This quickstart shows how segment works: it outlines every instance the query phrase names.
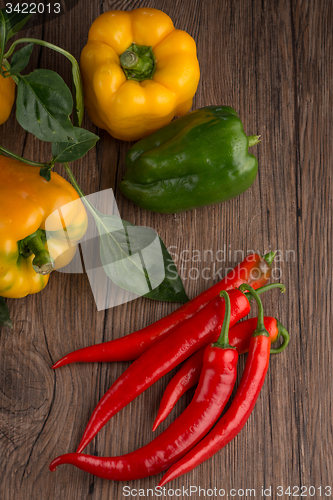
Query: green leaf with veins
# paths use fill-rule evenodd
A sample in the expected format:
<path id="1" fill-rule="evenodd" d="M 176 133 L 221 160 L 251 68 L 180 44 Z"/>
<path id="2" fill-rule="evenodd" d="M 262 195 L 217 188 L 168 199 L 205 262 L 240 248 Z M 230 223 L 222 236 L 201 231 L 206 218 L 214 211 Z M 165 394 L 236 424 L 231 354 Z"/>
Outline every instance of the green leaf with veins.
<path id="1" fill-rule="evenodd" d="M 81 158 L 91 149 L 95 146 L 97 141 L 100 140 L 98 136 L 84 129 L 78 127 L 74 127 L 74 131 L 77 142 L 58 143 L 58 142 L 52 144 L 53 163 L 60 163 L 71 162 Z"/>
<path id="2" fill-rule="evenodd" d="M 25 14 L 13 12 L 8 14 L 5 9 L 1 9 L 6 23 L 6 42 L 13 36 L 21 30 L 31 17 L 31 14 Z"/>
<path id="3" fill-rule="evenodd" d="M 16 116 L 19 123 L 25 130 L 33 134 L 40 140 L 51 142 L 65 142 L 72 141 L 77 142 L 75 135 L 74 128 L 69 117 L 73 108 L 73 100 L 71 92 L 61 77 L 54 71 L 42 69 L 38 69 L 26 76 L 20 76 L 17 90 L 16 111 Z"/>
<path id="4" fill-rule="evenodd" d="M 17 74 L 18 75 L 22 70 L 26 68 L 29 62 L 30 58 L 34 45 L 31 43 L 19 50 L 14 53 L 11 60 L 11 67 L 9 73 L 13 75 Z"/>

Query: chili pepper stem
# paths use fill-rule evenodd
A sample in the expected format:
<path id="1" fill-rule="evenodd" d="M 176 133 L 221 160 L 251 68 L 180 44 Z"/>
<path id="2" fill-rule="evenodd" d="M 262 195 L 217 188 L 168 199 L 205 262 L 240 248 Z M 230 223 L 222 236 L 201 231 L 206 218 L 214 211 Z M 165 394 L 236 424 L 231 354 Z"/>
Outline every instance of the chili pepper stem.
<path id="1" fill-rule="evenodd" d="M 256 145 L 261 142 L 260 136 L 256 135 L 251 135 L 253 136 L 248 136 L 249 143 L 249 147 L 252 147 Z"/>
<path id="2" fill-rule="evenodd" d="M 275 257 L 276 253 L 272 251 L 270 251 L 270 252 L 264 255 L 263 257 L 266 262 L 270 265 L 271 265 Z"/>
<path id="3" fill-rule="evenodd" d="M 284 293 L 286 289 L 284 285 L 279 283 L 274 283 L 266 285 L 265 285 L 255 290 L 258 295 L 260 295 L 265 292 L 275 288 L 279 288 L 281 291 L 281 293 Z M 253 294 L 250 292 L 245 293 L 246 298 L 247 297 L 249 301 L 253 298 Z"/>
<path id="4" fill-rule="evenodd" d="M 258 317 L 256 330 L 254 332 L 252 336 L 254 337 L 260 335 L 266 336 L 269 337 L 269 334 L 266 329 L 264 323 L 264 313 L 263 306 L 258 293 L 249 285 L 245 283 L 238 288 L 242 291 L 243 290 L 247 290 L 252 294 L 255 299 L 257 303 L 258 311 Z"/>
<path id="5" fill-rule="evenodd" d="M 276 354 L 282 352 L 287 346 L 289 342 L 290 338 L 289 334 L 285 327 L 279 322 L 281 321 L 276 320 L 277 322 L 277 326 L 280 334 L 283 338 L 283 341 L 281 345 L 277 348 L 275 348 L 271 349 L 271 353 Z"/>
<path id="6" fill-rule="evenodd" d="M 220 297 L 223 297 L 225 301 L 225 313 L 222 327 L 220 335 L 217 341 L 211 345 L 225 349 L 235 349 L 234 347 L 230 346 L 229 341 L 229 329 L 231 313 L 231 308 L 230 299 L 228 293 L 224 290 L 220 292 Z"/>
<path id="7" fill-rule="evenodd" d="M 35 256 L 32 263 L 33 268 L 36 273 L 44 275 L 51 273 L 55 266 L 55 262 L 45 247 L 41 238 L 39 231 L 36 231 L 21 241 L 22 245 L 28 247 L 29 249 Z"/>

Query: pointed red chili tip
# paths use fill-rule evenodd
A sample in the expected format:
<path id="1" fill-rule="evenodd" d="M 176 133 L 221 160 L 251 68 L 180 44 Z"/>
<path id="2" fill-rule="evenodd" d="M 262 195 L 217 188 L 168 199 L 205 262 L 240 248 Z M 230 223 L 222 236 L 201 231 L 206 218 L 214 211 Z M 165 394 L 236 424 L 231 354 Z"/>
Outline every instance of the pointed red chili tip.
<path id="1" fill-rule="evenodd" d="M 68 461 L 73 453 L 69 453 L 60 456 L 54 459 L 49 466 L 50 471 L 52 472 L 56 471 L 56 470 L 58 466 L 66 463 L 70 463 L 70 461 Z"/>

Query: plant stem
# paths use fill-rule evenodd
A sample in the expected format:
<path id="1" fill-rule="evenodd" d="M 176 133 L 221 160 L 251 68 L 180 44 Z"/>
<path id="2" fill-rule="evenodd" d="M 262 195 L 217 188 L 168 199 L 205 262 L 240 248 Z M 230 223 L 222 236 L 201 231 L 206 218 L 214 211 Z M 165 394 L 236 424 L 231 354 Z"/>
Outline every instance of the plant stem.
<path id="1" fill-rule="evenodd" d="M 2 64 L 2 65 L 8 72 L 10 69 L 10 65 L 6 59 L 3 59 Z M 11 75 L 11 78 L 15 81 L 16 85 L 18 84 L 19 80 L 17 76 L 13 75 Z"/>
<path id="2" fill-rule="evenodd" d="M 68 162 L 64 162 L 66 163 L 63 163 L 64 168 L 73 186 L 79 195 L 83 202 L 90 211 L 96 220 L 96 216 L 101 223 L 103 221 L 100 221 L 99 213 L 95 208 L 87 199 L 84 193 L 80 187 L 70 167 L 69 166 Z M 107 228 L 105 228 L 107 232 L 108 232 Z"/>
<path id="3" fill-rule="evenodd" d="M 35 162 L 24 158 L 12 152 L 1 146 L 0 147 L 0 155 L 1 153 L 1 152 L 10 157 L 15 159 L 33 166 L 39 167 L 43 167 L 48 164 L 43 163 Z"/>
<path id="4" fill-rule="evenodd" d="M 246 283 L 242 283 L 244 284 L 240 285 L 239 290 L 244 291 L 242 290 L 247 290 L 252 294 L 255 299 L 256 300 L 258 309 L 257 326 L 252 336 L 255 337 L 253 336 L 263 335 L 269 337 L 269 334 L 266 329 L 264 323 L 264 312 L 262 303 L 258 293 L 249 285 Z"/>
<path id="5" fill-rule="evenodd" d="M 220 296 L 224 298 L 225 304 L 225 311 L 223 323 L 220 335 L 217 341 L 212 345 L 225 349 L 233 349 L 229 343 L 229 328 L 230 324 L 231 308 L 230 299 L 227 291 L 224 290 L 220 292 Z"/>

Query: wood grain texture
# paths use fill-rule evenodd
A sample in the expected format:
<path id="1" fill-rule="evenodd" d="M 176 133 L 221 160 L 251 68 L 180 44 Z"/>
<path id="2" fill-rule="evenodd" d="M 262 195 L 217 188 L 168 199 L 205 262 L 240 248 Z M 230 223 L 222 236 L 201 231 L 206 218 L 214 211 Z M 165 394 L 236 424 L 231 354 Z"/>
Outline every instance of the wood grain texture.
<path id="1" fill-rule="evenodd" d="M 80 0 L 77 6 L 64 16 L 28 31 L 24 35 L 44 39 L 61 46 L 78 58 L 92 21 L 108 9 L 129 9 L 146 6 L 162 9 L 172 18 L 176 27 L 187 31 L 196 39 L 202 75 L 193 108 L 221 103 L 233 106 L 243 121 L 247 134 L 261 134 L 262 141 L 253 151 L 259 158 L 259 175 L 253 186 L 241 196 L 226 203 L 172 216 L 150 213 L 138 208 L 116 191 L 116 197 L 121 217 L 135 224 L 153 227 L 176 256 L 178 269 L 183 273 L 186 290 L 191 298 L 212 284 L 241 258 L 237 251 L 257 250 L 279 250 L 280 260 L 276 261 L 276 277 L 286 284 L 287 292 L 283 297 L 274 291 L 263 299 L 266 312 L 279 318 L 291 333 L 290 347 L 282 354 L 272 358 L 267 379 L 254 411 L 245 428 L 225 449 L 187 475 L 170 484 L 171 489 L 183 487 L 256 489 L 256 498 L 291 498 L 277 495 L 277 486 L 333 486 L 332 391 L 332 184 L 333 180 L 332 101 L 333 64 L 332 51 L 333 3 L 329 0 L 199 0 L 125 0 L 93 2 Z M 122 499 L 125 484 L 133 488 L 154 488 L 161 476 L 125 483 L 104 481 L 64 465 L 51 475 L 47 467 L 54 456 L 75 450 L 93 409 L 112 382 L 123 372 L 129 363 L 71 365 L 53 373 L 51 364 L 71 350 L 124 335 L 154 321 L 175 309 L 177 305 L 139 299 L 116 308 L 97 312 L 86 276 L 54 273 L 44 291 L 24 299 L 8 301 L 15 331 L 3 328 L 0 333 L 0 500 L 43 500 Z M 101 456 L 123 454 L 144 445 L 152 439 L 151 429 L 162 393 L 172 372 L 112 418 L 86 450 Z M 118 141 L 96 128 L 86 115 L 83 126 L 102 137 L 96 148 L 74 166 L 74 172 L 83 190 L 90 193 L 116 186 L 125 170 L 124 157 L 131 144 Z M 43 162 L 50 154 L 50 147 L 22 131 L 13 115 L 0 129 L 0 140 L 2 145 L 28 158 Z M 70 84 L 70 67 L 64 57 L 36 46 L 28 70 L 39 67 L 56 70 Z M 192 394 L 186 395 L 157 432 L 165 429 L 190 401 Z M 205 250 L 215 252 L 227 249 L 225 261 L 211 260 Z M 198 249 L 202 261 L 186 262 L 183 258 Z M 260 495 L 262 486 L 272 487 L 272 497 Z M 251 495 L 244 493 L 235 497 L 246 500 Z M 209 498 L 197 492 L 192 498 Z M 242 356 L 239 371 L 240 375 L 245 362 Z"/>

